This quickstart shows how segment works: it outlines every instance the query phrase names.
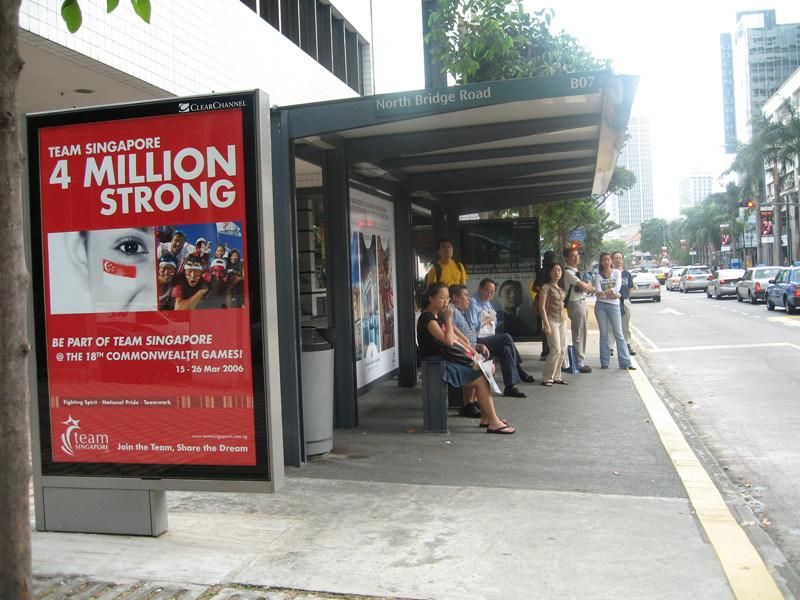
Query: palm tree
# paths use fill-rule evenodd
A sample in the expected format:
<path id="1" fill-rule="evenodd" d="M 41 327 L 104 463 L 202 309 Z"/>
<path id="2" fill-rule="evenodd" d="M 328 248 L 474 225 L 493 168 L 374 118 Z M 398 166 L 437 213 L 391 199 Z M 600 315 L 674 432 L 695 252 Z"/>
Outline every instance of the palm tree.
<path id="1" fill-rule="evenodd" d="M 787 206 L 787 215 L 793 214 L 794 234 L 790 251 L 793 259 L 797 260 L 800 256 L 800 207 L 797 203 L 800 199 L 800 152 L 800 114 L 788 99 L 782 106 L 783 116 L 778 129 L 778 134 L 782 147 L 779 157 L 782 161 L 793 164 L 794 180 L 794 206 Z M 786 195 L 790 202 L 792 195 Z"/>
<path id="2" fill-rule="evenodd" d="M 764 163 L 769 164 L 774 188 L 773 201 L 775 208 L 773 212 L 774 226 L 774 264 L 781 264 L 782 258 L 780 206 L 776 204 L 779 197 L 780 179 L 778 167 L 783 146 L 779 133 L 781 125 L 766 119 L 758 114 L 751 123 L 753 133 L 749 144 L 741 144 L 738 149 L 736 157 L 726 173 L 735 172 L 741 176 L 741 188 L 745 194 L 752 193 L 757 202 L 757 207 L 768 203 L 769 199 L 764 182 L 764 175 L 767 168 Z M 758 235 L 759 259 L 761 250 L 761 242 L 760 229 Z"/>

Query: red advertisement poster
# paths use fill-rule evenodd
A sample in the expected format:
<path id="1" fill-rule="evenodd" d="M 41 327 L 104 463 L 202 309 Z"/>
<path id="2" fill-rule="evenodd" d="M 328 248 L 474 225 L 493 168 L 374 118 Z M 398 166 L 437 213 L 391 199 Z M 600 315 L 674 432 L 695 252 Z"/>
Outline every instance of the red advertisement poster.
<path id="1" fill-rule="evenodd" d="M 38 173 L 45 339 L 52 463 L 132 463 L 150 465 L 251 466 L 257 463 L 251 337 L 250 274 L 246 268 L 248 255 L 243 109 L 231 108 L 42 127 L 38 129 Z"/>

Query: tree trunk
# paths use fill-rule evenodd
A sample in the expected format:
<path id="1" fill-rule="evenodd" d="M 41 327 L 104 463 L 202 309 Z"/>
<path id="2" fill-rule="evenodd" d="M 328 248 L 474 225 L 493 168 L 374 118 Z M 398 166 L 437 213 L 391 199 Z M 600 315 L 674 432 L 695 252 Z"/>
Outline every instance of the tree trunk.
<path id="1" fill-rule="evenodd" d="M 29 501 L 30 467 L 29 450 L 27 358 L 29 351 L 27 320 L 28 275 L 25 262 L 21 192 L 21 173 L 22 157 L 19 140 L 16 100 L 16 88 L 23 63 L 19 55 L 18 46 L 20 0 L 2 0 L 0 4 L 0 237 L 3 241 L 7 259 L 3 267 L 2 288 L 10 292 L 0 295 L 0 384 L 0 517 L 0 598 L 22 600 L 32 598 Z"/>

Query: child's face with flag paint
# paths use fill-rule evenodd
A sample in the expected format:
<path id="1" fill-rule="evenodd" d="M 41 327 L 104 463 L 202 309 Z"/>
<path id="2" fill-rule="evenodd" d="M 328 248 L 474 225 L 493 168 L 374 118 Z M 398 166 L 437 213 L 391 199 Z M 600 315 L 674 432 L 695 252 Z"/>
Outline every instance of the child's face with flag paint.
<path id="1" fill-rule="evenodd" d="M 97 310 L 122 311 L 151 302 L 155 292 L 155 236 L 152 228 L 129 228 L 109 230 L 88 231 L 83 234 L 86 252 L 86 262 L 91 300 Z"/>

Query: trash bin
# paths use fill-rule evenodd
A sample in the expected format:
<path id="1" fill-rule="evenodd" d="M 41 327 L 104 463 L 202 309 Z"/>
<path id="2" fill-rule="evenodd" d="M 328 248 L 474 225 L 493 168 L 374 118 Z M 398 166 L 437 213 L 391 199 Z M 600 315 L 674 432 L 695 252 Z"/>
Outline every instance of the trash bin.
<path id="1" fill-rule="evenodd" d="M 333 329 L 318 329 L 314 327 L 302 326 L 302 350 L 301 357 L 302 379 L 302 400 L 305 443 L 307 455 L 317 455 L 331 452 L 333 444 L 333 408 L 334 366 Z"/>

